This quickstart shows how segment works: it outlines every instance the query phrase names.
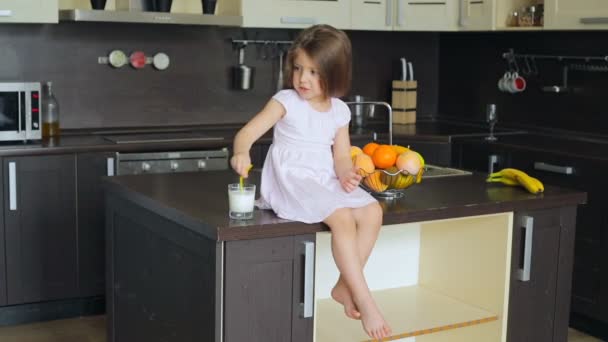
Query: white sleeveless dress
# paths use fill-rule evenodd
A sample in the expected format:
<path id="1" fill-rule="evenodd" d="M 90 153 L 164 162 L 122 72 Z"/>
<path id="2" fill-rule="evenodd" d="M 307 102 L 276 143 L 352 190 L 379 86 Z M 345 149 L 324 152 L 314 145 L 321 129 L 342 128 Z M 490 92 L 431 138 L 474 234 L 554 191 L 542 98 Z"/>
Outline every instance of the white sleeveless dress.
<path id="1" fill-rule="evenodd" d="M 344 102 L 336 98 L 331 98 L 331 109 L 326 112 L 318 112 L 305 100 L 300 97 L 294 89 L 279 91 L 273 98 L 282 104 L 286 110 L 286 115 L 274 125 L 273 142 L 269 150 L 263 167 L 260 192 L 262 197 L 257 201 L 258 208 L 271 209 L 281 218 L 308 223 L 316 223 L 322 221 L 339 208 L 357 208 L 377 201 L 360 187 L 348 194 L 342 187 L 335 173 L 332 149 L 333 141 L 338 129 L 348 124 L 350 120 L 350 110 Z"/>

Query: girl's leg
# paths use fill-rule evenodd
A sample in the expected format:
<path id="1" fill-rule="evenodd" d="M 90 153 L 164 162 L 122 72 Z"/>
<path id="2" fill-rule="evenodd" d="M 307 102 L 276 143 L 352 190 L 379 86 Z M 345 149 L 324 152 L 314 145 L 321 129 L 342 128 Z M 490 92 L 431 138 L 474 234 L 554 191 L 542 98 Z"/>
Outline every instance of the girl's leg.
<path id="1" fill-rule="evenodd" d="M 390 329 L 377 307 L 375 302 L 372 297 L 363 274 L 358 248 L 357 228 L 355 219 L 351 209 L 345 208 L 337 210 L 328 217 L 324 221 L 330 228 L 332 232 L 332 252 L 337 266 L 345 281 L 352 293 L 354 301 L 361 314 L 361 318 L 364 329 L 369 336 L 376 339 L 380 339 L 390 335 Z"/>
<path id="2" fill-rule="evenodd" d="M 364 207 L 351 209 L 357 226 L 357 248 L 362 268 L 364 268 L 376 241 L 382 224 L 382 209 L 379 204 L 375 202 Z M 346 315 L 351 318 L 356 319 L 360 319 L 360 314 L 356 308 L 353 301 L 351 292 L 341 274 L 338 281 L 332 291 L 332 298 L 344 305 Z"/>

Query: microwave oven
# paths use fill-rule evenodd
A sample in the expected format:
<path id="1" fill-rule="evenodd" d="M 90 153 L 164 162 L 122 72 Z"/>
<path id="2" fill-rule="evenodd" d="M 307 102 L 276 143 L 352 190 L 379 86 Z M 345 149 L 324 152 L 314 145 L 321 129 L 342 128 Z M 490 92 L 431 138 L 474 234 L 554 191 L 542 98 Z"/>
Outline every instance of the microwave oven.
<path id="1" fill-rule="evenodd" d="M 20 82 L 14 83 L 0 82 L 0 141 L 18 141 L 37 140 L 41 139 L 41 82 Z"/>

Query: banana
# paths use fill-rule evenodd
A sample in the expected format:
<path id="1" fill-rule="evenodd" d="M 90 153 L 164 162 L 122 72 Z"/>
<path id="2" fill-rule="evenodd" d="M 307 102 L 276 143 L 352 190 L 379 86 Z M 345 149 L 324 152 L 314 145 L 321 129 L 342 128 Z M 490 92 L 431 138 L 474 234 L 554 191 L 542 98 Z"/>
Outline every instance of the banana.
<path id="1" fill-rule="evenodd" d="M 523 171 L 511 168 L 506 168 L 496 172 L 492 173 L 487 177 L 487 182 L 500 182 L 506 185 L 512 186 L 517 185 L 521 185 L 528 191 L 534 194 L 537 194 L 544 191 L 544 186 L 541 181 L 535 178 L 530 176 Z"/>
<path id="2" fill-rule="evenodd" d="M 494 178 L 489 177 L 485 180 L 488 182 L 499 182 L 506 185 L 511 186 L 515 186 L 520 185 L 518 181 L 505 177 L 492 177 Z"/>

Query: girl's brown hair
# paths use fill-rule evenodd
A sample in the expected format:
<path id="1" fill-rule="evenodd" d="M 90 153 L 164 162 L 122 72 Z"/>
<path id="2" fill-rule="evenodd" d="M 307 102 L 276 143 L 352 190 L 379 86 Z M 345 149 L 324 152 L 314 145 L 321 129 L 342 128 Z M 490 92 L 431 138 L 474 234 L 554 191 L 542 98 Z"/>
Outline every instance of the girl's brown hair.
<path id="1" fill-rule="evenodd" d="M 321 85 L 325 95 L 331 97 L 341 97 L 346 95 L 350 89 L 352 77 L 352 50 L 350 41 L 347 35 L 342 31 L 328 25 L 315 25 L 300 32 L 288 52 L 285 68 L 284 88 L 293 88 L 293 75 L 294 61 L 298 52 L 303 50 L 318 66 Z"/>

